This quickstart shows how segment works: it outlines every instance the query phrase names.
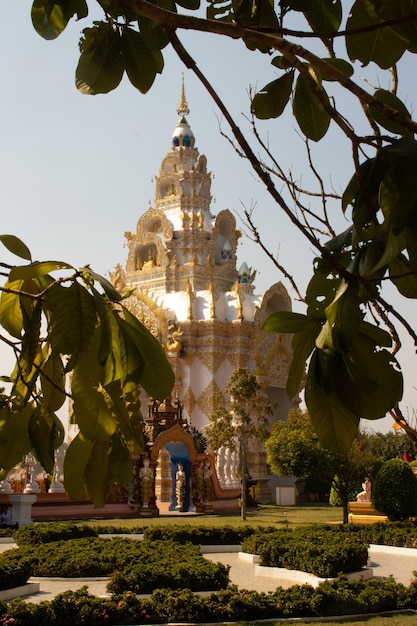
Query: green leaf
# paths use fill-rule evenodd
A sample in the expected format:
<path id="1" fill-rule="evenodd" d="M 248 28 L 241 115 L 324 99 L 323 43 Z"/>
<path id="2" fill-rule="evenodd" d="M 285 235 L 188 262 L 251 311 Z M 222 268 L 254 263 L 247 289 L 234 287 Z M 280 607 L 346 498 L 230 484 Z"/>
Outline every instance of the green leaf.
<path id="1" fill-rule="evenodd" d="M 312 8 L 304 11 L 305 18 L 306 18 L 313 31 L 319 33 L 330 33 L 338 31 L 342 17 L 342 7 L 341 0 L 320 0 L 322 1 L 312 3 Z"/>
<path id="2" fill-rule="evenodd" d="M 286 386 L 288 397 L 292 399 L 298 394 L 301 387 L 302 379 L 305 373 L 306 362 L 314 349 L 317 337 L 322 327 L 320 321 L 315 320 L 311 320 L 300 333 L 294 336 L 292 344 L 293 355 L 288 373 L 287 384 Z"/>
<path id="3" fill-rule="evenodd" d="M 33 410 L 33 406 L 28 404 L 20 411 L 16 411 L 12 412 L 7 409 L 0 409 L 0 468 L 7 470 L 20 463 L 24 455 L 30 452 L 32 445 L 28 434 L 29 424 Z"/>
<path id="4" fill-rule="evenodd" d="M 389 168 L 384 177 L 380 192 L 380 205 L 385 217 L 385 229 L 388 234 L 391 230 L 394 235 L 400 235 L 408 224 L 413 222 L 417 204 L 417 187 L 415 183 L 415 174 L 417 166 L 417 142 L 407 138 L 396 141 L 389 148 Z"/>
<path id="5" fill-rule="evenodd" d="M 123 334 L 134 341 L 141 354 L 145 366 L 140 383 L 147 393 L 154 398 L 162 400 L 170 395 L 175 381 L 175 376 L 164 352 L 160 344 L 144 325 L 123 306 L 124 323 L 119 326 Z"/>
<path id="6" fill-rule="evenodd" d="M 89 266 L 83 266 L 80 270 L 84 279 L 88 284 L 91 280 L 99 283 L 109 300 L 113 302 L 119 302 L 123 297 L 115 288 L 112 283 L 102 276 L 93 271 Z"/>
<path id="7" fill-rule="evenodd" d="M 103 365 L 102 383 L 105 387 L 114 381 L 119 381 L 123 384 L 127 375 L 126 365 L 127 363 L 125 354 L 126 350 L 125 344 L 121 335 L 117 321 L 118 313 L 114 311 L 107 311 L 107 308 L 104 313 L 108 320 L 101 319 L 100 332 L 101 332 L 101 340 L 98 354 L 99 362 L 101 363 L 101 357 L 108 346 L 108 354 L 106 360 Z M 143 368 L 143 363 L 140 357 L 141 371 Z M 137 378 L 140 379 L 140 373 Z M 138 371 L 136 366 L 135 371 Z"/>
<path id="8" fill-rule="evenodd" d="M 47 40 L 52 40 L 59 36 L 63 31 L 72 17 L 76 14 L 78 19 L 82 19 L 88 15 L 88 8 L 86 0 L 34 0 L 32 7 L 31 14 L 33 26 L 40 36 Z"/>
<path id="9" fill-rule="evenodd" d="M 94 330 L 97 322 L 97 314 L 94 299 L 83 286 L 75 281 L 69 288 L 56 284 L 47 292 L 44 302 L 50 314 L 49 339 L 53 352 L 70 356 L 65 368 L 66 372 L 71 371 L 87 349 L 94 334 Z"/>
<path id="10" fill-rule="evenodd" d="M 352 65 L 343 59 L 337 58 L 323 58 L 322 61 L 324 61 L 331 67 L 333 67 L 343 73 L 347 77 L 351 77 L 354 72 Z M 330 81 L 334 81 L 338 80 L 329 72 L 326 71 L 321 64 L 320 71 L 319 69 L 322 80 Z"/>
<path id="11" fill-rule="evenodd" d="M 280 69 L 285 70 L 289 69 L 294 66 L 293 65 L 286 57 L 282 56 L 277 56 L 272 59 L 271 64 L 276 67 Z"/>
<path id="12" fill-rule="evenodd" d="M 317 142 L 325 135 L 329 127 L 330 121 L 330 117 L 317 97 L 312 91 L 302 75 L 298 75 L 293 101 L 293 111 L 301 130 L 306 137 Z M 322 86 L 318 86 L 327 100 L 327 95 Z"/>
<path id="13" fill-rule="evenodd" d="M 138 21 L 139 27 L 142 34 L 145 42 L 147 46 L 153 50 L 162 50 L 170 42 L 165 30 L 162 27 L 162 26 L 143 16 L 139 16 Z"/>
<path id="14" fill-rule="evenodd" d="M 103 441 L 94 441 L 94 446 L 86 468 L 84 477 L 88 495 L 94 503 L 96 507 L 102 507 L 106 504 L 110 490 L 111 483 L 109 474 L 110 474 L 109 462 L 110 442 L 108 439 Z"/>
<path id="15" fill-rule="evenodd" d="M 0 325 L 13 337 L 20 339 L 23 331 L 23 321 L 22 310 L 20 304 L 20 295 L 13 293 L 8 293 L 4 291 L 1 293 L 0 304 Z M 23 281 L 15 281 L 14 283 L 6 282 L 5 288 L 16 290 L 18 290 L 22 287 Z"/>
<path id="16" fill-rule="evenodd" d="M 28 359 L 26 354 L 22 354 L 18 360 L 14 371 L 12 375 L 14 382 L 12 390 L 13 404 L 16 409 L 23 409 L 26 405 L 35 387 L 44 358 L 43 357 L 43 352 L 40 345 L 34 359 Z"/>
<path id="17" fill-rule="evenodd" d="M 31 254 L 29 250 L 25 244 L 17 237 L 13 235 L 4 234 L 0 236 L 0 240 L 7 249 L 15 255 L 26 260 L 31 261 Z"/>
<path id="18" fill-rule="evenodd" d="M 75 270 L 72 266 L 63 262 L 54 261 L 38 262 L 36 261 L 26 266 L 17 266 L 12 268 L 9 275 L 9 280 L 12 281 L 32 279 L 45 276 L 52 272 L 64 269 Z"/>
<path id="19" fill-rule="evenodd" d="M 327 393 L 321 385 L 317 382 L 316 376 L 317 352 L 312 357 L 308 371 L 305 392 L 305 400 L 315 431 L 322 446 L 336 453 L 347 453 L 357 433 L 359 424 L 359 417 L 354 414 L 342 403 L 335 392 Z"/>
<path id="20" fill-rule="evenodd" d="M 251 106 L 253 112 L 258 119 L 267 119 L 279 117 L 283 112 L 288 102 L 291 95 L 294 74 L 293 70 L 286 73 L 278 79 L 268 84 L 259 92 L 255 95 L 252 101 Z"/>
<path id="21" fill-rule="evenodd" d="M 60 355 L 56 354 L 50 354 L 47 360 L 43 363 L 40 375 L 40 379 L 43 397 L 42 403 L 51 412 L 57 411 L 64 403 L 66 399 L 65 386 L 65 376 L 64 369 Z"/>
<path id="22" fill-rule="evenodd" d="M 40 349 L 40 342 L 41 320 L 42 309 L 41 302 L 37 301 L 32 309 L 27 311 L 24 306 L 22 308 L 24 329 L 24 333 L 22 341 L 22 347 L 20 357 L 20 363 L 26 362 L 23 368 L 24 373 L 31 371 L 35 359 Z"/>
<path id="23" fill-rule="evenodd" d="M 307 314 L 310 319 L 320 319 L 324 321 L 325 315 L 325 309 L 333 300 L 340 285 L 341 279 L 335 271 L 334 266 L 322 259 L 316 259 L 317 267 L 307 287 L 306 294 L 306 301 L 308 305 L 308 310 Z M 335 255 L 335 261 L 340 262 L 340 257 Z"/>
<path id="24" fill-rule="evenodd" d="M 332 331 L 333 342 L 337 350 L 343 352 L 348 351 L 356 337 L 364 316 L 361 299 L 358 295 L 356 285 L 349 285 L 343 281 L 332 303 L 325 310 L 326 316 Z"/>
<path id="25" fill-rule="evenodd" d="M 98 315 L 100 319 L 100 341 L 97 358 L 100 365 L 105 365 L 109 356 L 111 348 L 111 325 L 112 311 L 108 304 L 104 299 L 102 295 L 98 293 L 96 289 L 93 286 L 91 289 L 94 299 Z"/>
<path id="26" fill-rule="evenodd" d="M 47 412 L 41 407 L 37 406 L 33 410 L 29 424 L 29 436 L 32 443 L 34 455 L 46 472 L 52 474 L 54 466 L 54 451 L 62 444 L 65 434 L 65 430 L 62 424 L 55 415 Z"/>
<path id="27" fill-rule="evenodd" d="M 359 168 L 359 172 L 354 174 L 343 194 L 342 201 L 342 209 L 344 212 L 350 203 L 353 207 L 353 213 L 352 215 L 355 226 L 360 229 L 373 221 L 379 209 L 379 197 L 381 185 L 389 166 L 389 156 L 386 149 L 381 149 L 375 157 L 364 161 Z"/>
<path id="28" fill-rule="evenodd" d="M 118 312 L 114 312 L 114 318 L 118 327 L 117 335 L 112 327 L 112 350 L 106 363 L 103 376 L 106 386 L 114 379 L 119 381 L 119 371 L 121 374 L 121 380 L 124 391 L 134 391 L 142 377 L 145 366 L 144 360 L 139 346 L 134 335 L 132 337 L 127 324 L 128 332 L 123 327 L 127 325 Z"/>
<path id="29" fill-rule="evenodd" d="M 320 334 L 316 341 L 317 347 L 313 354 L 316 363 L 315 370 L 316 382 L 329 394 L 336 391 L 343 366 L 343 362 L 341 354 L 327 345 L 323 341 L 323 346 L 319 346 Z M 325 324 L 323 328 L 329 325 Z"/>
<path id="30" fill-rule="evenodd" d="M 385 129 L 393 133 L 403 136 L 413 136 L 413 132 L 405 127 L 401 122 L 391 119 L 376 107 L 371 105 L 369 108 L 369 112 L 373 119 Z M 391 92 L 383 89 L 377 89 L 374 95 L 376 100 L 388 106 L 406 119 L 411 120 L 411 116 L 407 108 L 399 98 Z"/>
<path id="31" fill-rule="evenodd" d="M 102 507 L 106 504 L 113 483 L 117 480 L 121 484 L 127 484 L 132 478 L 132 459 L 126 448 L 122 444 L 119 438 L 115 437 L 110 441 L 96 441 L 85 471 L 85 479 L 88 495 L 94 503 L 96 507 Z"/>
<path id="32" fill-rule="evenodd" d="M 300 333 L 305 327 L 311 323 L 307 316 L 305 315 L 289 311 L 279 311 L 271 314 L 266 318 L 262 325 L 263 330 L 272 331 L 278 333 Z"/>
<path id="33" fill-rule="evenodd" d="M 51 0 L 34 0 L 31 12 L 32 22 L 35 29 L 40 36 L 47 40 L 52 40 L 59 36 L 65 29 L 68 23 L 69 19 L 65 16 L 63 7 Z"/>
<path id="34" fill-rule="evenodd" d="M 118 31 L 109 23 L 97 22 L 94 28 L 84 29 L 84 38 L 80 45 L 82 52 L 76 70 L 76 87 L 82 93 L 88 95 L 95 95 L 101 93 L 107 93 L 115 89 L 122 80 L 125 62 L 122 54 L 120 36 Z"/>
<path id="35" fill-rule="evenodd" d="M 139 420 L 135 419 L 131 421 L 128 408 L 130 404 L 128 397 L 124 396 L 121 389 L 120 381 L 115 381 L 106 387 L 106 391 L 111 399 L 111 404 L 112 410 L 117 420 L 119 431 L 131 454 L 138 454 L 142 452 L 144 448 L 143 426 L 139 408 Z"/>
<path id="36" fill-rule="evenodd" d="M 360 417 L 368 419 L 376 419 L 381 418 L 401 400 L 403 392 L 403 377 L 397 361 L 387 349 L 376 349 L 375 344 L 369 337 L 359 333 L 356 341 L 352 347 L 350 354 L 345 356 L 345 363 L 351 379 L 340 379 L 338 394 L 346 406 Z M 363 383 L 365 379 L 372 380 L 375 385 L 372 391 L 368 385 L 365 389 Z"/>
<path id="37" fill-rule="evenodd" d="M 389 332 L 386 331 L 381 328 L 367 322 L 363 321 L 360 328 L 360 332 L 365 335 L 373 341 L 374 345 L 385 347 L 392 347 L 392 338 Z"/>
<path id="38" fill-rule="evenodd" d="M 69 497 L 74 500 L 82 500 L 87 496 L 87 492 L 85 482 L 85 475 L 87 466 L 94 449 L 94 442 L 86 439 L 80 433 L 72 440 L 67 450 L 64 461 L 64 480 L 65 490 Z"/>
<path id="39" fill-rule="evenodd" d="M 124 486 L 129 484 L 132 480 L 132 457 L 130 452 L 118 436 L 114 436 L 111 441 L 110 458 L 110 467 L 111 473 L 109 474 L 110 482 L 110 487 L 113 482 L 115 482 L 119 485 Z"/>
<path id="40" fill-rule="evenodd" d="M 130 82 L 142 93 L 147 93 L 154 81 L 157 73 L 161 73 L 163 68 L 163 58 L 160 50 L 153 50 L 148 47 L 142 34 L 126 26 L 122 32 L 122 46 L 124 57 L 125 68 Z"/>
<path id="41" fill-rule="evenodd" d="M 327 241 L 325 244 L 326 249 L 333 253 L 338 252 L 347 246 L 351 245 L 352 241 L 352 226 L 349 226 L 346 230 Z"/>
<path id="42" fill-rule="evenodd" d="M 116 420 L 106 401 L 106 394 L 101 385 L 103 368 L 98 362 L 97 356 L 99 339 L 99 332 L 98 328 L 88 350 L 84 353 L 73 370 L 71 380 L 71 388 L 75 420 L 86 439 L 107 441 L 111 435 L 115 433 L 117 426 Z"/>
<path id="43" fill-rule="evenodd" d="M 403 254 L 400 254 L 390 262 L 389 267 L 390 280 L 394 283 L 400 293 L 407 298 L 417 298 L 417 273 L 411 270 L 410 263 Z"/>
<path id="44" fill-rule="evenodd" d="M 409 45 L 409 40 L 405 35 L 400 25 L 389 26 L 382 28 L 371 29 L 385 21 L 404 18 L 404 10 L 409 3 L 405 3 L 400 0 L 379 2 L 375 0 L 357 0 L 352 7 L 350 16 L 347 21 L 346 30 L 366 29 L 360 34 L 346 35 L 346 45 L 349 57 L 353 61 L 360 60 L 364 66 L 373 61 L 381 68 L 388 69 L 397 63 Z M 385 10 L 384 16 L 380 16 L 378 12 L 381 8 L 381 4 Z"/>

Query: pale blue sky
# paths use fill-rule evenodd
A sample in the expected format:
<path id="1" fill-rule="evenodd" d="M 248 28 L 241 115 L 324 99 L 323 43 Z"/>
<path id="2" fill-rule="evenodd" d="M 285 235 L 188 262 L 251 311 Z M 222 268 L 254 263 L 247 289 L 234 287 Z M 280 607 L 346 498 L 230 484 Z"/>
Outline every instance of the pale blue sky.
<path id="1" fill-rule="evenodd" d="M 164 49 L 165 69 L 148 94 L 142 95 L 133 88 L 126 78 L 114 93 L 94 97 L 79 95 L 74 84 L 74 73 L 78 58 L 78 44 L 80 29 L 91 24 L 91 19 L 72 23 L 57 41 L 46 42 L 34 32 L 30 19 L 31 0 L 9 3 L 0 44 L 2 95 L 0 102 L 0 182 L 1 232 L 18 235 L 26 242 L 36 259 L 64 260 L 78 267 L 88 263 L 98 272 L 106 274 L 126 259 L 123 232 L 135 229 L 137 220 L 154 200 L 154 177 L 170 144 L 170 137 L 175 126 L 183 67 L 170 48 Z M 304 288 L 309 277 L 313 252 L 290 226 L 256 179 L 247 162 L 239 158 L 219 133 L 218 111 L 191 72 L 185 70 L 186 93 L 190 110 L 188 120 L 196 137 L 196 145 L 207 157 L 209 170 L 214 173 L 212 213 L 228 208 L 242 215 L 242 207 L 256 206 L 254 217 L 266 242 Z M 247 51 L 242 43 L 227 41 L 201 34 L 179 33 L 180 38 L 189 48 L 243 130 L 250 132 L 246 118 L 249 108 L 249 85 L 261 87 L 278 75 L 265 56 Z M 293 168 L 294 176 L 307 185 L 310 178 L 296 124 L 289 107 L 282 119 L 263 123 L 259 126 L 285 169 Z M 323 175 L 339 190 L 347 184 L 352 172 L 349 154 L 339 150 L 344 139 L 334 130 L 313 152 Z M 256 285 L 258 294 L 281 278 L 260 250 L 243 237 L 239 250 L 239 264 L 244 261 L 258 270 Z M 408 356 L 406 406 L 415 405 L 414 366 Z M 403 83 L 409 91 L 398 94 L 408 102 L 417 102 L 415 80 Z M 332 207 L 342 228 L 344 224 L 339 205 Z M 416 307 L 414 302 L 409 309 L 415 317 Z M 346 100 L 341 105 L 350 108 L 351 104 Z M 401 77 L 408 76 L 405 65 Z M 11 260 L 2 253 L 1 260 Z M 371 71 L 372 81 L 378 80 Z"/>

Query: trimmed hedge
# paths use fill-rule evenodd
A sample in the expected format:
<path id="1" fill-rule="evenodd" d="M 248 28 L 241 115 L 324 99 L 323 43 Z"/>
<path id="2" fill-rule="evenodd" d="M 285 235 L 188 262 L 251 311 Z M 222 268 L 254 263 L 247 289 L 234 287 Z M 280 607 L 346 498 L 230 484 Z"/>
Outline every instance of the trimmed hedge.
<path id="1" fill-rule="evenodd" d="M 20 551 L 16 548 L 14 549 L 8 550 L 1 555 L 0 574 L 0 590 L 8 589 L 24 585 L 33 574 L 33 566 L 32 559 L 19 556 L 17 559 L 16 556 Z"/>
<path id="2" fill-rule="evenodd" d="M 144 538 L 150 540 L 172 540 L 182 544 L 189 542 L 198 545 L 234 545 L 241 544 L 245 538 L 250 536 L 259 530 L 259 528 L 249 526 L 241 528 L 236 528 L 227 526 L 219 527 L 204 526 L 194 527 L 183 525 L 172 525 L 168 526 L 159 526 L 147 527 L 144 531 Z M 274 527 L 262 528 L 262 532 L 273 531 Z"/>
<path id="3" fill-rule="evenodd" d="M 113 593 L 120 593 L 131 589 L 138 593 L 149 593 L 158 587 L 177 588 L 187 587 L 194 590 L 212 590 L 226 587 L 229 582 L 229 567 L 221 564 L 216 564 L 204 559 L 198 547 L 191 544 L 180 545 L 171 541 L 137 541 L 125 538 L 106 539 L 102 538 L 82 538 L 10 550 L 0 555 L 0 572 L 4 569 L 4 564 L 13 564 L 16 569 L 22 568 L 22 564 L 29 564 L 30 570 L 25 582 L 30 575 L 39 576 L 78 578 L 78 577 L 113 576 L 110 585 Z"/>
<path id="4" fill-rule="evenodd" d="M 98 534 L 96 530 L 86 525 L 80 525 L 68 523 L 53 523 L 41 522 L 33 525 L 21 527 L 13 532 L 13 537 L 16 543 L 20 546 L 34 546 L 54 542 L 61 540 L 76 539 L 83 537 L 97 537 Z"/>
<path id="5" fill-rule="evenodd" d="M 360 536 L 341 532 L 337 529 L 326 526 L 316 527 L 315 526 L 294 530 L 282 530 L 266 534 L 260 533 L 244 540 L 242 547 L 242 551 L 260 555 L 261 565 L 308 572 L 320 577 L 334 577 L 341 573 L 347 573 L 360 570 L 366 565 L 368 557 L 368 542 L 363 540 Z"/>
<path id="6" fill-rule="evenodd" d="M 64 592 L 51 601 L 33 604 L 17 599 L 8 604 L 0 603 L 0 625 L 29 626 L 103 626 L 154 624 L 172 622 L 234 622 L 267 619 L 322 617 L 362 614 L 370 615 L 377 611 L 400 611 L 417 609 L 417 582 L 413 581 L 408 587 L 398 584 L 392 579 L 381 579 L 349 581 L 343 576 L 333 581 L 321 583 L 316 589 L 308 585 L 294 586 L 287 589 L 278 588 L 275 592 L 266 594 L 243 590 L 238 590 L 234 587 L 212 593 L 205 597 L 193 593 L 189 590 L 172 591 L 167 589 L 155 591 L 149 598 L 141 599 L 131 592 L 108 599 L 98 598 L 89 594 L 85 588 L 75 592 Z"/>

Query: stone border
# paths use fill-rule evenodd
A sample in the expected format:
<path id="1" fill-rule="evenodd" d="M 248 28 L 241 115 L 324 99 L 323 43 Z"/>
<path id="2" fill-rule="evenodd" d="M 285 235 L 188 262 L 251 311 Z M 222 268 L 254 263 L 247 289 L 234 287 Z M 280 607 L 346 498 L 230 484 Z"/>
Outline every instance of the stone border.
<path id="1" fill-rule="evenodd" d="M 0 601 L 5 602 L 9 600 L 13 599 L 17 597 L 22 597 L 38 593 L 40 590 L 40 583 L 36 582 L 29 582 L 24 585 L 0 591 Z"/>
<path id="2" fill-rule="evenodd" d="M 297 570 L 290 570 L 283 568 L 270 567 L 255 565 L 255 576 L 265 576 L 272 578 L 291 581 L 298 585 L 309 584 L 315 588 L 327 580 L 331 581 L 337 579 L 334 577 L 322 578 L 309 573 Z M 361 578 L 365 580 L 369 579 L 373 577 L 373 569 L 368 567 L 358 571 L 345 574 L 349 580 L 355 580 Z"/>
<path id="3" fill-rule="evenodd" d="M 291 581 L 295 584 L 309 584 L 314 587 L 317 587 L 318 585 L 326 580 L 333 580 L 335 577 L 321 578 L 310 573 L 297 570 L 293 570 L 282 568 L 256 565 L 259 561 L 259 555 L 249 554 L 250 553 L 239 552 L 239 559 L 251 563 L 255 564 L 255 576 L 263 577 L 261 576 L 277 579 Z M 362 569 L 359 571 L 346 574 L 347 578 L 353 580 L 357 579 L 361 577 L 366 580 L 373 577 L 373 569 L 368 567 Z"/>

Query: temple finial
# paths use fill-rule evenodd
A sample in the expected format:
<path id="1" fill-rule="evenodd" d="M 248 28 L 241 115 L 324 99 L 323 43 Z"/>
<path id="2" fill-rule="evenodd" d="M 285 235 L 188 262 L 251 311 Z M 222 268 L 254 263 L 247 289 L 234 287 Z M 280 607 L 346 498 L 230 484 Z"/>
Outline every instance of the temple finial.
<path id="1" fill-rule="evenodd" d="M 186 99 L 185 93 L 184 80 L 184 75 L 182 72 L 182 79 L 181 92 L 180 99 L 177 110 L 178 115 L 182 116 L 184 115 L 188 115 L 190 112 Z"/>

